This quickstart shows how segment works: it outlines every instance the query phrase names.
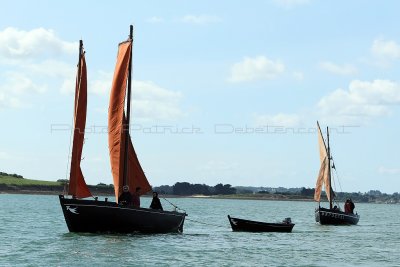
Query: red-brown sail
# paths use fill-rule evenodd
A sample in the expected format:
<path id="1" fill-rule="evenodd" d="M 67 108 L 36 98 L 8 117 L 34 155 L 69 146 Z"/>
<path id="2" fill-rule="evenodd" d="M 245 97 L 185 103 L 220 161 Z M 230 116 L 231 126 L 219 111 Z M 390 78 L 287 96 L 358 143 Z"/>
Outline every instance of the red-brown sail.
<path id="1" fill-rule="evenodd" d="M 82 47 L 82 43 L 81 42 L 80 57 L 76 81 L 74 112 L 74 126 L 73 143 L 71 161 L 70 178 L 68 194 L 72 195 L 78 198 L 83 198 L 92 196 L 86 183 L 83 176 L 80 164 L 81 162 L 84 139 L 84 134 L 86 121 L 87 101 L 87 73 L 85 57 Z"/>
<path id="2" fill-rule="evenodd" d="M 125 182 L 129 187 L 130 192 L 134 193 L 136 187 L 141 187 L 141 195 L 151 191 L 151 187 L 141 167 L 133 147 L 126 124 L 126 117 L 124 112 L 126 91 L 129 67 L 129 63 L 131 59 L 132 40 L 120 43 L 118 51 L 117 59 L 111 91 L 109 107 L 108 129 L 109 141 L 109 149 L 111 166 L 113 177 L 115 194 L 117 202 L 120 194 L 121 194 L 124 183 L 124 158 L 127 154 L 126 167 L 126 178 Z M 128 137 L 128 153 L 125 154 L 125 141 Z"/>

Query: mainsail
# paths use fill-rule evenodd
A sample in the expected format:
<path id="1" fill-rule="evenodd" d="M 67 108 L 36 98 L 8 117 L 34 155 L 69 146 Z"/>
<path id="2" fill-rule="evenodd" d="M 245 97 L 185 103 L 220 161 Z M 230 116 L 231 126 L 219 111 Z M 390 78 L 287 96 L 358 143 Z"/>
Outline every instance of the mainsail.
<path id="1" fill-rule="evenodd" d="M 319 173 L 317 179 L 315 190 L 314 199 L 315 200 L 319 202 L 320 200 L 321 193 L 323 184 L 325 184 L 325 190 L 329 201 L 331 199 L 331 195 L 330 174 L 330 170 L 329 166 L 330 162 L 329 159 L 328 150 L 325 144 L 320 127 L 318 122 L 317 121 L 318 133 L 318 139 L 320 155 L 320 161 L 321 163 Z"/>
<path id="2" fill-rule="evenodd" d="M 129 123 L 124 112 L 126 93 L 128 78 L 130 61 L 131 61 L 132 39 L 119 44 L 117 59 L 111 91 L 109 106 L 108 129 L 109 149 L 111 166 L 113 177 L 116 201 L 118 202 L 118 198 L 122 191 L 123 185 L 128 185 L 131 193 L 135 192 L 136 186 L 141 188 L 140 194 L 144 194 L 151 191 L 151 187 L 141 167 L 133 146 L 129 133 Z M 127 153 L 124 152 L 127 147 Z"/>
<path id="3" fill-rule="evenodd" d="M 80 41 L 80 51 L 77 75 L 76 80 L 74 114 L 74 126 L 72 154 L 71 159 L 70 178 L 68 194 L 79 198 L 83 198 L 92 196 L 86 183 L 83 176 L 80 164 L 81 162 L 82 152 L 84 140 L 84 136 L 86 120 L 87 100 L 87 73 L 85 57 L 82 41 Z"/>

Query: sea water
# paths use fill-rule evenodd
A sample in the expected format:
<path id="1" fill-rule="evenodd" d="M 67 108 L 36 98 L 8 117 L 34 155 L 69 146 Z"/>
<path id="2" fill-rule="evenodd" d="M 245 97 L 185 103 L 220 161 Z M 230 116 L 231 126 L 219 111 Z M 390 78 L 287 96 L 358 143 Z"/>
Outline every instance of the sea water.
<path id="1" fill-rule="evenodd" d="M 357 226 L 322 226 L 314 222 L 314 211 L 316 204 L 312 202 L 289 201 L 236 200 L 199 198 L 172 198 L 168 200 L 186 211 L 188 215 L 185 222 L 183 234 L 158 234 L 154 235 L 134 234 L 83 234 L 69 233 L 62 212 L 57 196 L 1 194 L 0 199 L 0 266 L 400 266 L 400 205 L 356 203 L 356 211 L 362 216 Z M 254 233 L 232 232 L 227 218 L 228 214 L 234 217 L 271 222 L 278 222 L 289 216 L 296 225 L 291 233 Z M 148 206 L 151 198 L 141 198 L 142 206 Z M 173 208 L 165 201 L 161 199 L 165 209 Z"/>

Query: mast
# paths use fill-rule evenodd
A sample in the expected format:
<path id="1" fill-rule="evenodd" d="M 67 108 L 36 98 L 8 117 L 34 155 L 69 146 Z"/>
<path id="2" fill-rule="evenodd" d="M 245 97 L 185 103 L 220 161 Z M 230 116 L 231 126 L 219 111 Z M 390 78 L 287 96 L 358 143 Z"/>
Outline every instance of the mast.
<path id="1" fill-rule="evenodd" d="M 81 80 L 81 60 L 83 48 L 83 41 L 81 40 L 79 40 L 79 52 L 78 67 L 78 84 L 80 84 Z"/>
<path id="2" fill-rule="evenodd" d="M 129 131 L 130 127 L 130 118 L 131 86 L 131 82 L 132 60 L 132 46 L 131 46 L 128 72 L 127 89 L 128 89 L 127 96 L 127 113 L 126 122 L 124 125 L 125 142 L 124 147 L 125 148 L 124 153 L 124 161 L 123 180 L 123 186 L 127 185 L 127 181 L 128 159 L 128 149 L 130 137 Z M 131 42 L 133 42 L 133 25 L 130 25 L 130 29 L 129 40 Z"/>
<path id="3" fill-rule="evenodd" d="M 329 130 L 327 126 L 327 144 L 328 162 L 328 166 L 329 186 L 329 196 L 330 194 L 329 201 L 330 209 L 332 209 L 333 208 L 332 201 L 333 194 L 332 193 L 331 176 L 331 156 L 330 152 L 329 135 Z"/>

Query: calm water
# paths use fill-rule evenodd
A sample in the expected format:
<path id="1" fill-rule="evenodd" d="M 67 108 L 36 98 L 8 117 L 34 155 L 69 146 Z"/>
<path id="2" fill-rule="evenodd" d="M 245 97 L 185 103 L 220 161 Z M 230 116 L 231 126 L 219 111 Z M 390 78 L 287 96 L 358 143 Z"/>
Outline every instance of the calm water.
<path id="1" fill-rule="evenodd" d="M 400 205 L 356 204 L 356 210 L 362 215 L 358 226 L 322 226 L 314 223 L 314 212 L 315 204 L 311 202 L 262 201 L 252 200 L 178 199 L 168 199 L 180 207 L 185 209 L 189 215 L 185 224 L 183 234 L 139 235 L 106 235 L 69 233 L 66 226 L 57 196 L 21 195 L 2 194 L 0 198 L 0 266 L 17 266 L 21 265 L 38 266 L 213 266 L 400 266 L 399 256 L 400 250 Z M 249 233 L 231 232 L 227 218 L 227 214 L 239 217 L 274 222 L 290 216 L 296 224 L 292 233 Z M 142 198 L 143 206 L 148 205 L 150 199 Z M 168 204 L 162 200 L 164 207 L 168 209 Z"/>

